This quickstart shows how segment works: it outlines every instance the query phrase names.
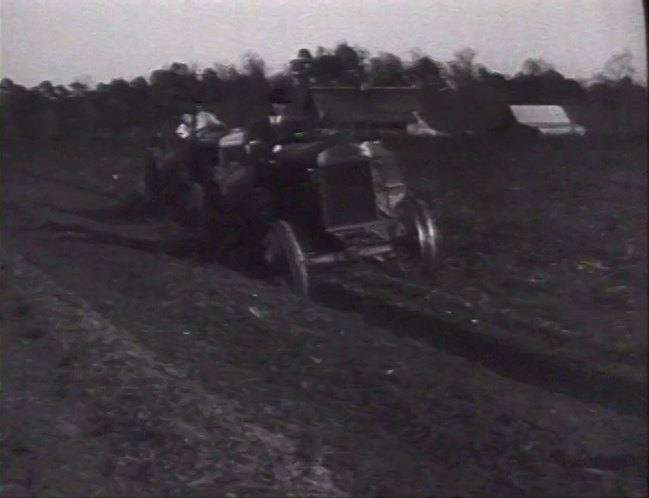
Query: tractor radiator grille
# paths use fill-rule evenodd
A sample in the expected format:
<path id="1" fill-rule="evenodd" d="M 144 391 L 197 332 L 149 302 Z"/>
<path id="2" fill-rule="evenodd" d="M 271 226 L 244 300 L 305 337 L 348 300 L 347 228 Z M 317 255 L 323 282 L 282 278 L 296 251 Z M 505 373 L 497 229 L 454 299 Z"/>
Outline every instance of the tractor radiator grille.
<path id="1" fill-rule="evenodd" d="M 319 181 L 325 228 L 329 230 L 343 230 L 374 222 L 378 219 L 372 172 L 368 160 L 326 165 L 319 170 Z"/>

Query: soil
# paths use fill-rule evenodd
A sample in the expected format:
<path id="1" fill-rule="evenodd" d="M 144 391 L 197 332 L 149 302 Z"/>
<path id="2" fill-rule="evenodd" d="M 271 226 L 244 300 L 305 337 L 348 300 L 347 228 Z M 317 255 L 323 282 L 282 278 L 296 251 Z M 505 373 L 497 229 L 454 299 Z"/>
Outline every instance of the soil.
<path id="1" fill-rule="evenodd" d="M 407 275 L 365 264 L 318 273 L 313 297 L 299 297 L 236 266 L 202 258 L 190 241 L 169 237 L 171 228 L 123 207 L 134 194 L 142 171 L 140 143 L 102 140 L 3 150 L 3 240 L 8 268 L 3 282 L 1 495 L 6 496 L 460 496 L 646 496 L 647 441 L 646 400 L 646 150 L 640 141 L 556 140 L 525 144 L 392 138 L 388 145 L 401 154 L 412 189 L 435 206 L 443 249 L 433 275 Z"/>

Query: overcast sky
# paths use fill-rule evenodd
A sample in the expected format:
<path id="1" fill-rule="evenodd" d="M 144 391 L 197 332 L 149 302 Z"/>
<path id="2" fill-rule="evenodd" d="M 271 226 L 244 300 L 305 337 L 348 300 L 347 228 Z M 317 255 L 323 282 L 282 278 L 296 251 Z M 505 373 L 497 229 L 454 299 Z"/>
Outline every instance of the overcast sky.
<path id="1" fill-rule="evenodd" d="M 330 47 L 343 40 L 375 52 L 381 50 L 406 56 L 411 49 L 418 48 L 439 60 L 449 60 L 458 49 L 469 46 L 478 51 L 478 61 L 493 69 L 514 75 L 527 57 L 542 57 L 568 76 L 590 76 L 599 69 L 610 55 L 628 48 L 633 53 L 636 69 L 646 73 L 646 61 L 642 0 L 288 0 L 0 0 L 2 4 L 1 70 L 3 76 L 30 87 L 47 78 L 55 83 L 69 83 L 81 75 L 90 75 L 95 83 L 118 77 L 134 78 L 172 61 L 197 62 L 204 67 L 216 62 L 238 63 L 243 52 L 253 50 L 262 56 L 273 69 L 279 69 L 302 47 L 314 49 L 319 45 Z"/>

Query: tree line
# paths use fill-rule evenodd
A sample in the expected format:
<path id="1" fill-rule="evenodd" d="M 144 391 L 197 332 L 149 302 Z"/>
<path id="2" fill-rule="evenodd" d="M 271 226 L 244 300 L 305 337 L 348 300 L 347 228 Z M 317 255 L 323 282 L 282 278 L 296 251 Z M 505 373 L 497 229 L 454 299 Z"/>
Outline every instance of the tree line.
<path id="1" fill-rule="evenodd" d="M 636 81 L 637 76 L 629 51 L 614 55 L 604 63 L 602 70 L 587 80 L 568 79 L 545 60 L 528 58 L 515 75 L 505 75 L 491 70 L 478 62 L 477 53 L 469 48 L 458 51 L 451 61 L 438 61 L 420 51 L 413 51 L 407 61 L 387 51 L 373 54 L 362 48 L 340 43 L 333 48 L 301 49 L 284 70 L 269 75 L 263 60 L 255 54 L 247 53 L 239 66 L 218 64 L 203 69 L 176 62 L 130 81 L 120 78 L 94 85 L 79 80 L 67 85 L 55 85 L 46 80 L 30 89 L 6 78 L 0 82 L 0 110 L 2 114 L 2 137 L 7 138 L 44 138 L 82 133 L 115 134 L 131 133 L 174 122 L 198 100 L 210 107 L 230 126 L 245 126 L 270 114 L 272 96 L 277 89 L 291 85 L 295 75 L 299 74 L 313 85 L 336 86 L 418 87 L 433 105 L 455 102 L 454 112 L 473 112 L 515 104 L 559 104 L 571 108 L 587 128 L 636 129 L 645 127 L 647 99 L 646 87 Z"/>

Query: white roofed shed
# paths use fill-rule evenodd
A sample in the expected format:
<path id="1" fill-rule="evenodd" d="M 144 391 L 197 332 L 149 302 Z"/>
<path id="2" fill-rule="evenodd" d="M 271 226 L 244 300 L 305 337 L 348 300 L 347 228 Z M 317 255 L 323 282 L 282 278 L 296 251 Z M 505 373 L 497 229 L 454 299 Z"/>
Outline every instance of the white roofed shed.
<path id="1" fill-rule="evenodd" d="M 524 125 L 536 128 L 544 134 L 551 135 L 584 135 L 586 131 L 585 128 L 575 123 L 571 120 L 563 107 L 558 105 L 511 105 L 510 108 L 514 116 L 518 122 Z"/>

